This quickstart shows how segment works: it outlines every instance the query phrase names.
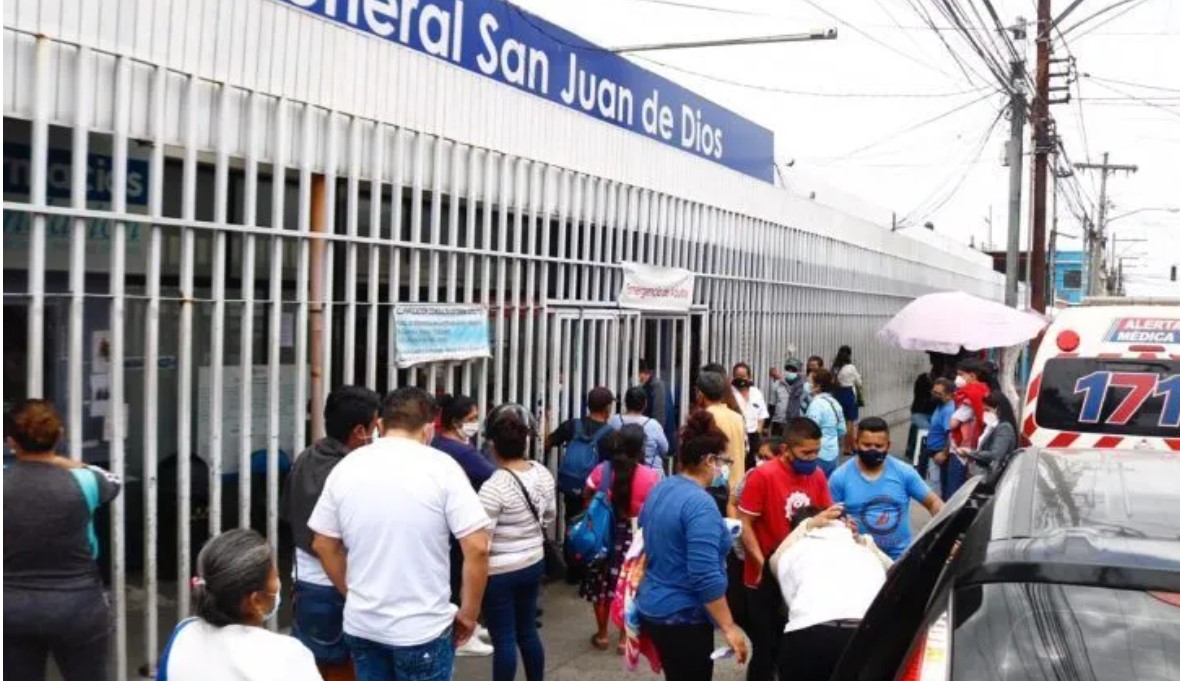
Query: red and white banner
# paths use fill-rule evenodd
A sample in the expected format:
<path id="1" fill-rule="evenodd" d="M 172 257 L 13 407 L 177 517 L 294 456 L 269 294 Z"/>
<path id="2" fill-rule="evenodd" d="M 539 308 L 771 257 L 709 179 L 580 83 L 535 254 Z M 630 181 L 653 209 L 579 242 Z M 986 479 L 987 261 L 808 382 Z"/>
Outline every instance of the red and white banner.
<path id="1" fill-rule="evenodd" d="M 629 262 L 623 262 L 622 267 L 624 275 L 623 284 L 618 297 L 618 305 L 623 308 L 661 311 L 688 312 L 692 305 L 695 281 L 694 273 L 684 269 L 653 266 Z"/>

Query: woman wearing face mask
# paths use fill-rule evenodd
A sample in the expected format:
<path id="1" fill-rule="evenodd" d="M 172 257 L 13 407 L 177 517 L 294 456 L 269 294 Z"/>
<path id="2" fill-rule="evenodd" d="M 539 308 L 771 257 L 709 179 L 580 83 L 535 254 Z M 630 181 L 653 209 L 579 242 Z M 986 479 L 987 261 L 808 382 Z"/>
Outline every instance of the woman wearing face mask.
<path id="1" fill-rule="evenodd" d="M 707 411 L 693 411 L 680 434 L 679 474 L 665 479 L 650 494 L 638 518 L 645 540 L 646 568 L 635 598 L 643 629 L 658 649 L 667 681 L 704 681 L 712 678 L 714 627 L 719 628 L 741 664 L 748 656 L 745 634 L 735 623 L 725 597 L 727 585 L 725 558 L 734 542 L 714 501 L 704 490 L 725 466 L 726 435 L 717 428 L 712 414 Z"/>
<path id="2" fill-rule="evenodd" d="M 852 352 L 850 346 L 844 345 L 839 348 L 831 368 L 837 387 L 834 393 L 842 408 L 847 425 L 846 434 L 843 445 L 843 452 L 847 454 L 853 452 L 856 436 L 856 424 L 859 419 L 859 407 L 861 403 L 860 393 L 863 388 L 861 376 L 857 368 L 852 362 Z"/>
<path id="3" fill-rule="evenodd" d="M 836 384 L 833 374 L 826 369 L 820 368 L 812 373 L 811 379 L 814 391 L 813 398 L 807 409 L 806 417 L 818 424 L 822 431 L 819 465 L 826 477 L 834 473 L 841 449 L 841 440 L 849 430 L 842 406 L 835 396 Z"/>
<path id="4" fill-rule="evenodd" d="M 984 469 L 988 469 L 992 466 L 1003 461 L 1014 452 L 1017 446 L 1016 425 L 1014 415 L 1007 403 L 998 393 L 993 392 L 983 398 L 982 403 L 984 410 L 983 420 L 985 428 L 977 451 L 968 452 L 968 456 Z"/>
<path id="5" fill-rule="evenodd" d="M 198 556 L 196 575 L 192 580 L 194 617 L 178 623 L 161 657 L 159 678 L 168 681 L 204 681 L 210 679 L 229 681 L 309 681 L 321 679 L 311 652 L 295 638 L 267 631 L 262 624 L 277 614 L 281 600 L 281 587 L 273 555 L 266 539 L 253 530 L 233 528 L 208 541 Z"/>
<path id="6" fill-rule="evenodd" d="M 492 462 L 473 446 L 472 440 L 480 431 L 479 409 L 473 399 L 463 395 L 445 395 L 439 402 L 438 431 L 431 442 L 431 446 L 451 456 L 461 467 L 477 493 L 496 470 Z M 488 642 L 491 636 L 483 626 L 477 626 L 475 634 L 465 643 L 456 649 L 456 655 L 462 657 L 479 657 L 492 655 L 493 648 Z M 450 540 L 451 602 L 460 605 L 463 564 L 463 554 L 459 542 Z"/>

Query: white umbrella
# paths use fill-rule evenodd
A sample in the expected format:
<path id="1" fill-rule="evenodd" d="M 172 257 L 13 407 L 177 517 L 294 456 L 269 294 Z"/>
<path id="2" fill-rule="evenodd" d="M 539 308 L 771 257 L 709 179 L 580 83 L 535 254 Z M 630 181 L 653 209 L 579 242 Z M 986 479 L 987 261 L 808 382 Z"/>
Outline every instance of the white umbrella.
<path id="1" fill-rule="evenodd" d="M 999 303 L 961 292 L 940 292 L 919 297 L 908 304 L 889 321 L 878 333 L 878 338 L 883 342 L 906 349 L 954 354 L 963 349 L 975 351 L 987 348 L 1008 347 L 1024 343 L 1040 334 L 1047 324 L 1046 320 L 1038 314 L 1014 309 Z"/>

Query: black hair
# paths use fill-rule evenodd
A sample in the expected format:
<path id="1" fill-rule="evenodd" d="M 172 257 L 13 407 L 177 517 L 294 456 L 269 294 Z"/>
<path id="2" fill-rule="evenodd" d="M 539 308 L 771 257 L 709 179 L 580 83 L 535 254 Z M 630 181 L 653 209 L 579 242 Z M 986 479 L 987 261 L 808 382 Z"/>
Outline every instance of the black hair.
<path id="1" fill-rule="evenodd" d="M 857 425 L 857 432 L 885 433 L 888 438 L 889 428 L 887 423 L 882 417 L 873 417 L 868 417 L 860 421 Z"/>
<path id="2" fill-rule="evenodd" d="M 728 443 L 728 438 L 718 427 L 712 414 L 706 410 L 699 410 L 691 413 L 679 434 L 679 445 L 678 459 L 681 466 L 687 468 L 696 467 L 706 460 L 708 456 L 723 453 Z"/>
<path id="3" fill-rule="evenodd" d="M 718 373 L 724 375 L 728 374 L 725 368 L 721 363 L 711 362 L 702 366 L 700 371 L 703 373 L 708 372 Z"/>
<path id="4" fill-rule="evenodd" d="M 805 364 L 813 363 L 812 362 L 816 363 L 818 368 L 823 368 L 825 365 L 824 359 L 820 356 L 816 355 L 811 355 L 813 356 L 808 357 Z"/>
<path id="5" fill-rule="evenodd" d="M 60 416 L 50 401 L 39 399 L 29 399 L 20 402 L 11 408 L 5 416 L 4 431 L 6 436 L 12 438 L 23 451 L 30 454 L 40 454 L 54 451 L 62 432 L 63 426 Z"/>
<path id="6" fill-rule="evenodd" d="M 761 439 L 760 446 L 767 446 L 774 454 L 780 454 L 785 450 L 786 442 L 784 438 L 779 436 L 772 436 Z"/>
<path id="7" fill-rule="evenodd" d="M 343 386 L 331 392 L 327 398 L 324 409 L 324 419 L 325 431 L 328 436 L 342 443 L 347 441 L 350 433 L 358 426 L 368 428 L 381 408 L 380 398 L 375 392 L 362 386 Z"/>
<path id="8" fill-rule="evenodd" d="M 744 362 L 737 362 L 733 367 L 732 372 L 736 372 L 740 368 L 745 369 L 747 374 L 747 375 L 751 375 L 752 371 L 748 363 Z"/>
<path id="9" fill-rule="evenodd" d="M 406 386 L 393 391 L 386 396 L 382 406 L 382 420 L 385 427 L 415 432 L 434 421 L 435 401 L 425 390 L 416 387 Z"/>
<path id="10" fill-rule="evenodd" d="M 956 371 L 973 374 L 977 379 L 981 380 L 985 378 L 987 374 L 982 362 L 974 358 L 967 358 L 958 363 Z"/>
<path id="11" fill-rule="evenodd" d="M 611 489 L 611 500 L 617 518 L 629 518 L 633 482 L 637 468 L 642 460 L 646 438 L 643 427 L 637 424 L 626 424 L 612 434 L 611 470 L 612 474 Z"/>
<path id="12" fill-rule="evenodd" d="M 531 433 L 529 426 L 525 423 L 514 413 L 505 413 L 488 426 L 488 434 L 495 452 L 500 458 L 508 460 L 523 459 L 527 450 L 528 440 Z"/>
<path id="13" fill-rule="evenodd" d="M 832 364 L 832 373 L 837 375 L 844 366 L 852 363 L 852 351 L 849 345 L 844 345 L 839 348 L 835 358 Z"/>
<path id="14" fill-rule="evenodd" d="M 218 627 L 246 622 L 247 617 L 242 611 L 242 600 L 254 592 L 267 592 L 267 583 L 275 562 L 268 541 L 253 529 L 229 529 L 208 541 L 198 554 L 193 590 L 193 610 L 195 615 L 211 625 Z"/>
<path id="15" fill-rule="evenodd" d="M 818 424 L 808 417 L 803 416 L 791 419 L 787 424 L 785 429 L 783 438 L 787 444 L 796 444 L 802 441 L 809 440 L 822 440 L 822 430 Z"/>
<path id="16" fill-rule="evenodd" d="M 728 387 L 724 374 L 711 371 L 705 371 L 700 374 L 697 383 L 698 387 L 703 396 L 711 402 L 718 402 L 724 399 Z"/>
<path id="17" fill-rule="evenodd" d="M 818 387 L 821 392 L 832 393 L 836 390 L 836 382 L 834 373 L 826 368 L 820 367 L 813 372 L 811 378 L 812 384 Z"/>
<path id="18" fill-rule="evenodd" d="M 590 412 L 595 413 L 601 413 L 608 410 L 614 402 L 614 396 L 610 389 L 602 386 L 591 389 L 587 396 L 587 407 Z"/>
<path id="19" fill-rule="evenodd" d="M 1010 423 L 1015 429 L 1017 423 L 1015 413 L 1013 408 L 1010 402 L 1002 392 L 996 390 L 983 397 L 982 402 L 984 406 L 989 407 L 996 410 L 998 419 L 1002 422 Z"/>
<path id="20" fill-rule="evenodd" d="M 934 387 L 941 387 L 945 389 L 949 395 L 953 395 L 955 391 L 955 384 L 951 379 L 944 377 L 940 377 L 935 380 L 933 384 Z"/>
<path id="21" fill-rule="evenodd" d="M 448 394 L 439 399 L 438 404 L 443 429 L 458 430 L 460 424 L 464 422 L 477 405 L 473 398 L 463 395 L 452 395 Z"/>
<path id="22" fill-rule="evenodd" d="M 627 411 L 636 412 L 641 412 L 645 410 L 647 406 L 647 397 L 646 392 L 642 386 L 633 386 L 626 391 L 624 398 L 624 403 Z"/>
<path id="23" fill-rule="evenodd" d="M 642 358 L 638 360 L 638 373 L 652 373 L 652 368 L 647 359 Z"/>
<path id="24" fill-rule="evenodd" d="M 791 516 L 790 520 L 791 530 L 795 530 L 803 522 L 820 514 L 820 509 L 813 505 L 809 505 L 796 509 Z"/>

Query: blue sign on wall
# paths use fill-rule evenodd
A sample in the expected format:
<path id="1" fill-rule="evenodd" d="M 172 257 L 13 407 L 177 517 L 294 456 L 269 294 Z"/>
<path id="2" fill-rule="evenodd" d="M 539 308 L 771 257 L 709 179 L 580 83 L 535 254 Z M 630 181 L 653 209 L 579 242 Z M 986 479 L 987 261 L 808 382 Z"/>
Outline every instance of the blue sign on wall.
<path id="1" fill-rule="evenodd" d="M 30 195 L 31 147 L 25 144 L 5 143 L 3 151 L 4 157 L 3 190 L 5 194 Z M 110 156 L 92 153 L 87 155 L 87 202 L 111 204 L 114 176 L 114 163 Z M 47 197 L 53 199 L 70 199 L 72 187 L 72 151 L 50 147 L 48 153 L 46 173 Z M 149 174 L 149 165 L 146 160 L 129 158 L 127 162 L 126 199 L 129 205 L 144 205 L 148 204 Z"/>
<path id="2" fill-rule="evenodd" d="M 432 56 L 628 130 L 643 135 L 762 180 L 773 182 L 774 136 L 769 130 L 528 12 L 501 0 L 282 0 L 320 16 Z"/>

